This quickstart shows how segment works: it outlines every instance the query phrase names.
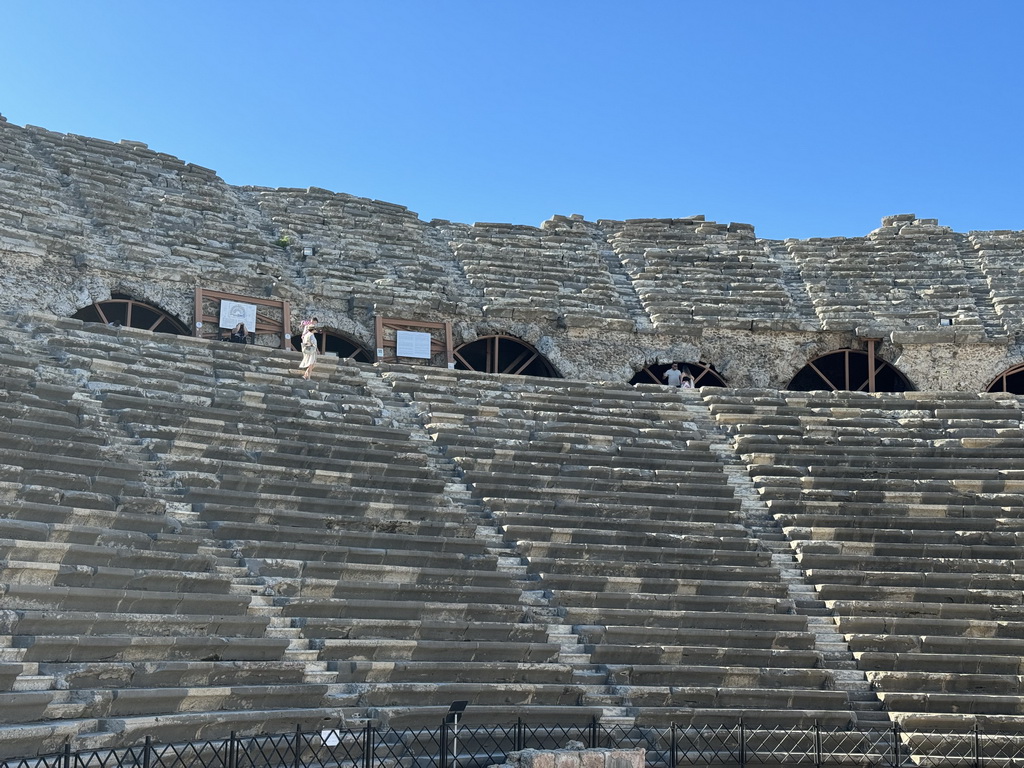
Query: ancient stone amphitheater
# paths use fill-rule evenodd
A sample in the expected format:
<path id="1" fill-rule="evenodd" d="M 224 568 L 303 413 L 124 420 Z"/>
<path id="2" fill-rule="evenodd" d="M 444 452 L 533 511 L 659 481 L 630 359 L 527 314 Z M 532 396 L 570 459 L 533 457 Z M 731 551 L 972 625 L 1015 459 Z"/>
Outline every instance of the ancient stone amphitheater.
<path id="1" fill-rule="evenodd" d="M 326 191 L 229 186 L 213 172 L 129 141 L 114 143 L 0 121 L 0 371 L 4 385 L 0 406 L 0 757 L 133 744 L 146 736 L 166 742 L 372 721 L 397 726 L 437 722 L 452 701 L 468 701 L 467 723 L 586 721 L 627 724 L 824 726 L 830 728 L 1021 732 L 1023 723 L 1024 424 L 1022 414 L 1024 231 L 956 233 L 931 220 L 896 214 L 862 238 L 759 240 L 751 226 L 691 218 L 612 221 L 558 215 L 539 227 L 423 220 L 401 206 Z M 207 308 L 227 296 L 249 297 L 261 307 L 254 345 L 227 344 Z M 309 382 L 298 376 L 288 333 L 312 313 L 319 316 L 325 352 Z M 396 358 L 388 332 L 426 327 L 438 349 L 430 360 Z M 699 387 L 672 390 L 658 382 L 671 361 L 691 370 Z"/>

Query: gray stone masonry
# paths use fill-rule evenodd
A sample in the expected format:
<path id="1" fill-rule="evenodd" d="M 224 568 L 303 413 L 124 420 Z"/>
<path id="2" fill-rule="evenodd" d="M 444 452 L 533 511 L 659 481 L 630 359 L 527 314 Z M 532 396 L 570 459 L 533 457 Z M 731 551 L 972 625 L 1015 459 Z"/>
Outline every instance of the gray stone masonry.
<path id="1" fill-rule="evenodd" d="M 646 750 L 640 747 L 629 749 L 583 749 L 582 744 L 576 743 L 577 747 L 554 750 L 545 750 L 529 749 L 509 753 L 500 768 L 644 768 L 646 759 Z"/>
<path id="2" fill-rule="evenodd" d="M 681 218 L 585 221 L 581 216 L 554 216 L 539 226 L 423 220 L 403 206 L 318 188 L 286 189 L 230 186 L 211 171 L 132 141 L 113 142 L 3 122 L 0 126 L 0 310 L 40 310 L 66 316 L 118 292 L 155 306 L 192 328 L 195 287 L 291 301 L 295 318 L 315 311 L 325 326 L 372 352 L 376 316 L 452 323 L 456 346 L 495 334 L 514 337 L 536 348 L 563 377 L 627 382 L 643 366 L 672 360 L 711 363 L 731 386 L 784 386 L 815 356 L 843 348 L 864 351 L 867 337 L 882 339 L 877 355 L 901 370 L 916 388 L 977 391 L 1023 359 L 1024 233 L 1006 231 L 958 233 L 913 213 L 890 216 L 864 237 L 775 241 L 759 238 L 750 224 L 712 222 L 699 215 Z"/>

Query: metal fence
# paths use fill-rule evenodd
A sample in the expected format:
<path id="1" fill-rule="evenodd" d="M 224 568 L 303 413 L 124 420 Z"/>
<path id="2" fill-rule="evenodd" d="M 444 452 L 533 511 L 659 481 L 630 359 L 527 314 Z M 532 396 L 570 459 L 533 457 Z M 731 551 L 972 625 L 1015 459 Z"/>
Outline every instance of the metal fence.
<path id="1" fill-rule="evenodd" d="M 580 725 L 539 725 L 520 722 L 505 726 L 463 725 L 442 722 L 436 728 L 400 730 L 379 729 L 370 724 L 358 730 L 329 730 L 239 737 L 174 744 L 159 744 L 147 739 L 143 744 L 117 749 L 73 751 L 68 744 L 60 754 L 0 760 L 0 768 L 479 768 L 502 763 L 508 753 L 524 749 L 560 749 L 573 740 L 588 748 L 646 748 L 647 768 L 677 768 L 681 766 L 877 766 L 884 768 L 911 766 L 948 766 L 952 768 L 998 768 L 1024 762 L 1024 734 L 969 732 L 908 732 L 895 725 L 886 730 L 866 731 L 830 730 L 818 727 L 773 728 L 736 726 L 726 727 L 632 727 L 604 726 L 595 721 Z"/>

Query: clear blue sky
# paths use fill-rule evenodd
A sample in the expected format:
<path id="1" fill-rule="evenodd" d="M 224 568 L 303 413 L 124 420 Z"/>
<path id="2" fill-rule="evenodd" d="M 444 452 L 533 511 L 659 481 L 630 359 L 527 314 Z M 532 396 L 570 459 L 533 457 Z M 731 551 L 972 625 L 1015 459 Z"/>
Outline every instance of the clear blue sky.
<path id="1" fill-rule="evenodd" d="M 130 139 L 209 168 L 234 185 L 317 187 L 404 204 L 424 217 L 537 225 L 554 214 L 582 213 L 587 219 L 689 216 L 752 223 L 761 237 L 857 236 L 876 228 L 885 214 L 914 213 L 960 230 L 1024 229 L 1024 2 L 870 1 L 644 2 L 640 0 L 362 0 L 177 0 L 173 2 L 96 0 L 4 0 L 0 13 L 0 112 L 11 122 L 113 140 Z"/>

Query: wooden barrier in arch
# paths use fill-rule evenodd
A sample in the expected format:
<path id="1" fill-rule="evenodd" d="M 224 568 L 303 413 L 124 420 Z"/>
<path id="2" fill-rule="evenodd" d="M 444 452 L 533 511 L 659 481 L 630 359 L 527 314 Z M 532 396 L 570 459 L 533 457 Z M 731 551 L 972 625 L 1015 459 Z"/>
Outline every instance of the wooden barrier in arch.
<path id="1" fill-rule="evenodd" d="M 280 338 L 279 348 L 290 349 L 290 303 L 284 300 L 259 298 L 219 291 L 210 290 L 196 287 L 193 336 L 219 340 L 222 336 L 222 330 L 219 326 L 220 316 L 220 302 L 226 300 L 255 305 L 257 319 L 255 328 L 249 330 L 257 336 L 273 335 Z"/>

